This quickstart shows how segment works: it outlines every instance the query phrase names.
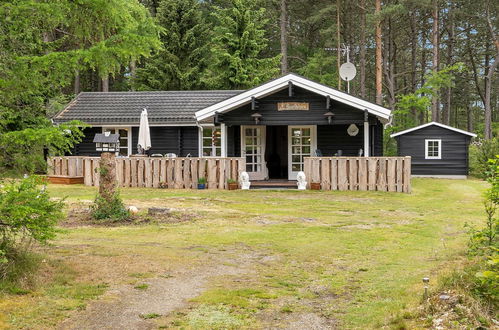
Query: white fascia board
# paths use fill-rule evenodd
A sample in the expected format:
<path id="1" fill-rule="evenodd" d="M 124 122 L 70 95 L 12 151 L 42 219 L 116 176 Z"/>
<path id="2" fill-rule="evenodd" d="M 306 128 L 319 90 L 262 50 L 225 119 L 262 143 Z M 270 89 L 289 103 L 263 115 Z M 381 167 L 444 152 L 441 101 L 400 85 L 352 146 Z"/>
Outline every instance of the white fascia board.
<path id="1" fill-rule="evenodd" d="M 205 119 L 212 116 L 216 113 L 223 113 L 251 102 L 251 97 L 261 98 L 280 90 L 288 87 L 288 83 L 292 82 L 295 86 L 303 88 L 319 95 L 328 96 L 337 101 L 351 106 L 361 110 L 366 110 L 370 113 L 387 120 L 391 117 L 391 111 L 381 106 L 362 100 L 358 98 L 342 92 L 293 74 L 289 74 L 263 85 L 256 87 L 228 99 L 198 111 L 195 114 L 198 121 Z"/>
<path id="2" fill-rule="evenodd" d="M 456 128 L 436 122 L 432 122 L 425 124 L 415 127 L 396 133 L 390 135 L 391 138 L 398 136 L 411 132 L 431 126 L 435 125 L 449 130 L 473 137 L 476 137 L 477 135 L 473 133 L 469 132 Z"/>

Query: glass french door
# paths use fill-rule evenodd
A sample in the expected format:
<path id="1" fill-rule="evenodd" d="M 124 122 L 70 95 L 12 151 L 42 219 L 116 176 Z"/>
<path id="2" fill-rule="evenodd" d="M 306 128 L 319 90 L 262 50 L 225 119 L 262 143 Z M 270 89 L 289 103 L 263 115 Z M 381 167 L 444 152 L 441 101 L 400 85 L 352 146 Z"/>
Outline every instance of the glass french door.
<path id="1" fill-rule="evenodd" d="M 314 155 L 316 147 L 316 126 L 288 126 L 288 180 L 296 180 L 298 172 L 303 171 L 304 165 L 304 158 Z"/>
<path id="2" fill-rule="evenodd" d="M 265 138 L 266 126 L 241 126 L 241 152 L 246 161 L 246 170 L 251 180 L 263 180 L 267 178 L 267 169 L 265 159 Z"/>

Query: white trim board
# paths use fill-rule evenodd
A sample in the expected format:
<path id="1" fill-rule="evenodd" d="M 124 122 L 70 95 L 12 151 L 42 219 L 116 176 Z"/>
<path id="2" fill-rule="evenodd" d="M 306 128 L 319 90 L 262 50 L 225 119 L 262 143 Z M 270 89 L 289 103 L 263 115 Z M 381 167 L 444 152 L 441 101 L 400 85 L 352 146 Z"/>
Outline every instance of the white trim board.
<path id="1" fill-rule="evenodd" d="M 328 96 L 333 100 L 343 103 L 363 111 L 366 110 L 370 113 L 383 119 L 389 121 L 391 114 L 391 110 L 370 102 L 358 98 L 346 93 L 340 91 L 315 82 L 300 76 L 291 73 L 256 87 L 243 92 L 230 98 L 198 111 L 195 114 L 198 121 L 206 119 L 218 113 L 224 113 L 251 102 L 252 97 L 261 98 L 287 88 L 290 81 L 295 86 L 308 90 L 319 95 Z"/>
<path id="2" fill-rule="evenodd" d="M 478 136 L 476 134 L 459 129 L 446 125 L 436 122 L 432 122 L 425 124 L 415 127 L 396 133 L 390 135 L 391 138 L 398 136 L 411 132 L 431 126 L 437 126 L 453 131 L 473 137 L 474 137 Z"/>

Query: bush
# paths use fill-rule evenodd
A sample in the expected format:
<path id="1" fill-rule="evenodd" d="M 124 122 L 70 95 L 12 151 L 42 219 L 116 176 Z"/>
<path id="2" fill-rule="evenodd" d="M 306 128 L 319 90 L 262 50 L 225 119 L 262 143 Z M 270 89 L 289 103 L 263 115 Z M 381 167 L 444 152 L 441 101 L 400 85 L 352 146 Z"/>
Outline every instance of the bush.
<path id="1" fill-rule="evenodd" d="M 489 160 L 495 158 L 499 153 L 499 138 L 495 138 L 491 140 L 478 140 L 474 142 L 470 145 L 469 159 L 470 169 L 470 174 L 476 177 L 484 179 L 487 178 L 487 174 L 489 169 Z"/>
<path id="2" fill-rule="evenodd" d="M 0 188 L 0 279 L 4 280 L 8 278 L 16 267 L 16 261 L 22 260 L 29 252 L 35 242 L 42 243 L 42 244 L 55 237 L 57 230 L 55 226 L 63 216 L 62 210 L 63 206 L 63 201 L 52 201 L 49 196 L 46 189 L 38 187 L 42 182 L 41 178 L 33 176 L 19 181 L 7 183 Z"/>
<path id="3" fill-rule="evenodd" d="M 130 217 L 130 213 L 126 208 L 120 197 L 118 192 L 117 192 L 108 199 L 106 199 L 99 195 L 96 198 L 92 207 L 91 213 L 92 217 L 96 220 L 101 220 L 122 221 L 126 220 Z"/>

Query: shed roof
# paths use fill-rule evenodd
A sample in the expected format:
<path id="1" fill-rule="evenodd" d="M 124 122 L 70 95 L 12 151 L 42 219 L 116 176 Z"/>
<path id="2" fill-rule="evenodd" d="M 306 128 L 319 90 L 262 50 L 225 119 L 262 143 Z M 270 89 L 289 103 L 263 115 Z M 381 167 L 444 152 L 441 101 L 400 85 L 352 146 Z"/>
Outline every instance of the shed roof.
<path id="1" fill-rule="evenodd" d="M 199 110 L 243 92 L 239 90 L 209 90 L 207 91 L 158 91 L 136 92 L 82 92 L 63 110 L 53 118 L 54 122 L 59 123 L 74 120 L 80 120 L 89 124 L 98 125 L 108 125 L 112 124 L 138 126 L 140 121 L 140 115 L 143 109 L 147 108 L 150 125 L 196 125 L 194 113 Z"/>
<path id="2" fill-rule="evenodd" d="M 431 122 L 426 124 L 425 124 L 412 128 L 396 133 L 390 135 L 390 137 L 396 137 L 402 135 L 431 126 L 436 126 L 453 131 L 454 131 L 461 134 L 467 135 L 472 137 L 476 137 L 477 135 L 473 133 L 469 132 L 456 128 L 436 122 Z"/>

